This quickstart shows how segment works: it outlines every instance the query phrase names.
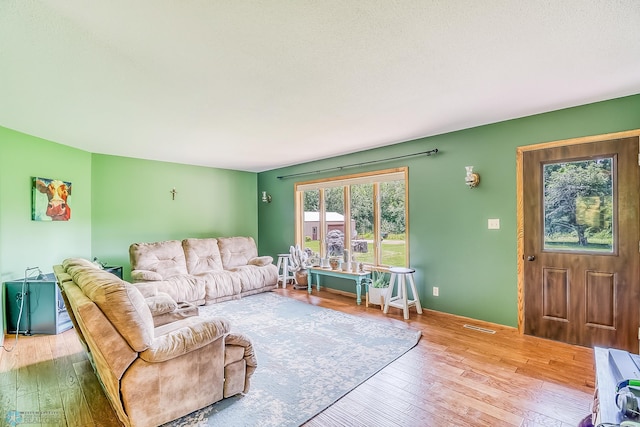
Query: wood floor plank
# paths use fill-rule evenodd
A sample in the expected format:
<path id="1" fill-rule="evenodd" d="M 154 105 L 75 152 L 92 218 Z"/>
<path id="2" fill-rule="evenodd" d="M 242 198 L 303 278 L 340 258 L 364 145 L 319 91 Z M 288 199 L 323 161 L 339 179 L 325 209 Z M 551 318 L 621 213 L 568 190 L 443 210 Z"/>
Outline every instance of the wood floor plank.
<path id="1" fill-rule="evenodd" d="M 85 360 L 74 363 L 73 366 L 77 376 L 86 401 L 89 407 L 90 413 L 93 421 L 93 425 L 104 427 L 116 427 L 121 425 L 100 385 L 88 359 Z"/>
<path id="2" fill-rule="evenodd" d="M 64 410 L 61 399 L 55 369 L 55 365 L 51 344 L 56 340 L 50 335 L 40 338 L 36 347 L 37 364 L 36 362 L 38 385 L 38 394 L 40 410 L 40 421 L 42 426 L 49 426 L 54 427 L 67 425 L 64 414 Z"/>
<path id="3" fill-rule="evenodd" d="M 390 365 L 403 372 L 404 384 L 401 388 L 404 398 L 424 407 L 430 406 L 445 413 L 455 407 L 459 414 L 457 419 L 441 420 L 439 425 L 494 425 L 561 426 L 566 423 L 574 426 L 588 413 L 594 381 L 593 350 L 520 335 L 515 329 L 425 310 L 422 316 L 412 313 L 412 320 L 406 324 L 421 330 L 423 334 L 420 344 Z M 389 371 L 385 368 L 360 387 L 367 385 L 378 387 L 377 395 L 385 395 L 395 382 L 386 380 Z M 496 330 L 495 334 L 488 335 L 465 329 L 464 323 Z M 322 305 L 304 295 L 298 296 L 293 291 L 279 290 L 279 292 L 310 303 Z M 421 390 L 429 398 L 419 397 L 421 383 L 436 384 L 429 390 Z M 567 403 L 567 397 L 575 410 L 558 412 L 558 408 Z M 352 304 L 348 312 L 359 315 L 366 311 Z M 395 321 L 401 321 L 402 314 L 398 312 Z M 331 411 L 330 407 L 324 413 L 325 418 Z M 343 398 L 348 399 L 358 388 Z M 326 296 L 331 300 L 342 298 Z"/>
<path id="4" fill-rule="evenodd" d="M 310 304 L 341 311 L 397 327 L 419 329 L 423 334 L 417 345 L 305 424 L 309 427 L 421 426 L 456 427 L 495 426 L 544 427 L 574 427 L 589 412 L 595 380 L 593 353 L 591 349 L 521 335 L 513 328 L 427 310 L 421 316 L 411 310 L 410 321 L 405 321 L 401 310 L 395 309 L 385 316 L 378 307 L 357 306 L 354 298 L 322 290 L 311 294 L 289 288 L 275 290 L 280 294 Z M 95 425 L 111 427 L 120 425 L 102 390 L 74 331 L 70 330 L 58 335 L 20 338 L 19 351 L 0 355 L 0 410 L 5 411 L 25 408 L 43 412 L 61 407 L 66 425 L 72 426 Z M 496 331 L 489 334 L 465 328 L 465 323 Z M 10 342 L 11 337 L 7 336 L 4 343 Z M 58 398 L 53 398 L 57 386 Z"/>

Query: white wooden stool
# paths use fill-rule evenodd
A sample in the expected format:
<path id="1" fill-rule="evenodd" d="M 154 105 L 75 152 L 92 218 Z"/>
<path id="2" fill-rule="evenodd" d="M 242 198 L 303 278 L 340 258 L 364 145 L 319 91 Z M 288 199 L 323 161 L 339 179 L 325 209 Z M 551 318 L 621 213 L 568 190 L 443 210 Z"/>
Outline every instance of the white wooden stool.
<path id="1" fill-rule="evenodd" d="M 288 281 L 291 280 L 295 281 L 294 273 L 289 271 L 290 254 L 278 254 L 277 269 L 278 267 L 278 277 L 277 281 L 282 283 L 282 287 L 285 288 Z"/>
<path id="2" fill-rule="evenodd" d="M 404 319 L 409 320 L 409 306 L 415 306 L 418 314 L 422 314 L 422 309 L 413 276 L 416 269 L 399 267 L 391 267 L 389 270 L 391 274 L 389 286 L 387 290 L 387 294 L 384 299 L 384 314 L 388 313 L 389 306 L 403 309 Z M 408 277 L 413 297 L 413 300 L 408 300 L 406 281 L 407 276 Z M 398 286 L 397 295 L 393 296 L 393 289 L 396 281 L 396 277 Z"/>

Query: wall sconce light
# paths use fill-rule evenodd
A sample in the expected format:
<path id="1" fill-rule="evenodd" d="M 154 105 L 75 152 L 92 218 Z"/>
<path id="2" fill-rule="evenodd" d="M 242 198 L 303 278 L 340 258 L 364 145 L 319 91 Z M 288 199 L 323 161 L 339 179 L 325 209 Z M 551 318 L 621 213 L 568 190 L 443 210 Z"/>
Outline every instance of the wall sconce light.
<path id="1" fill-rule="evenodd" d="M 265 191 L 262 191 L 262 195 L 261 200 L 263 203 L 271 203 L 272 199 L 272 196 Z"/>
<path id="2" fill-rule="evenodd" d="M 466 175 L 465 180 L 466 185 L 470 188 L 474 188 L 478 186 L 480 181 L 480 177 L 478 173 L 474 173 L 473 170 L 473 166 L 467 166 L 465 167 L 466 171 Z"/>

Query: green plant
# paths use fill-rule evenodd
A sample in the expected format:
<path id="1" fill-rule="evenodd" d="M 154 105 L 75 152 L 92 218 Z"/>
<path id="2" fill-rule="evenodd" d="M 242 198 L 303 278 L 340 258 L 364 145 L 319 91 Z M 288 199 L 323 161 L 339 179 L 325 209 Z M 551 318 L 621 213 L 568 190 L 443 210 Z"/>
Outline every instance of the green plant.
<path id="1" fill-rule="evenodd" d="M 387 288 L 389 285 L 389 281 L 386 273 L 375 270 L 373 271 L 372 272 L 372 277 L 369 286 L 375 288 Z"/>

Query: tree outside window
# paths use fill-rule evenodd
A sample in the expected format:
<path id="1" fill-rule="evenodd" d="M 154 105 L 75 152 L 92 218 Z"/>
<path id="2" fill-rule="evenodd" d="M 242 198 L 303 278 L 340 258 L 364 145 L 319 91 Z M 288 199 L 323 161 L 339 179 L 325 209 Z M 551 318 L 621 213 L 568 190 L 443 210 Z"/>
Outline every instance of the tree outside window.
<path id="1" fill-rule="evenodd" d="M 613 230 L 614 219 L 613 214 L 613 158 L 603 158 L 576 161 L 572 162 L 547 164 L 543 166 L 544 186 L 544 249 L 549 250 L 612 252 L 614 247 Z"/>

